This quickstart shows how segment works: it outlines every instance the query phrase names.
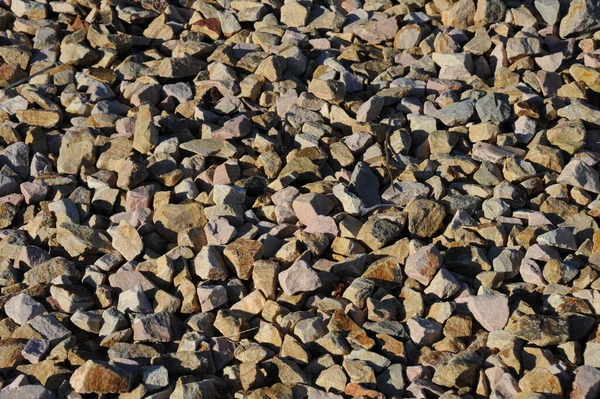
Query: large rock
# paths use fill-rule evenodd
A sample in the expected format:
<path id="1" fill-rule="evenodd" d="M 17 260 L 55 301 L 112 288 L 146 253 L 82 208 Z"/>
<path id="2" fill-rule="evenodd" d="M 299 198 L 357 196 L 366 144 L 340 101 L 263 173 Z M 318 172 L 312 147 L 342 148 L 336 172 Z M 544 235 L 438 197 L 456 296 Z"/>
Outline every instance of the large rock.
<path id="1" fill-rule="evenodd" d="M 405 209 L 408 215 L 408 229 L 411 234 L 420 238 L 429 238 L 434 236 L 441 231 L 444 225 L 444 220 L 446 216 L 446 212 L 443 206 L 431 200 L 417 199 L 410 203 Z"/>
<path id="2" fill-rule="evenodd" d="M 564 38 L 578 34 L 589 32 L 600 27 L 600 4 L 593 0 L 574 0 L 570 2 L 568 12 L 562 19 L 559 26 L 559 35 Z"/>
<path id="3" fill-rule="evenodd" d="M 198 226 L 203 227 L 206 223 L 203 205 L 193 202 L 185 204 L 168 204 L 158 207 L 155 211 L 153 217 L 153 221 L 159 233 L 166 239 L 172 242 L 176 242 L 178 233 L 188 228 Z"/>
<path id="4" fill-rule="evenodd" d="M 59 173 L 74 174 L 79 174 L 81 167 L 90 167 L 94 165 L 95 161 L 95 138 L 91 133 L 85 130 L 72 130 L 65 133 L 62 139 L 59 155 L 57 162 L 57 170 Z"/>
<path id="5" fill-rule="evenodd" d="M 154 148 L 158 143 L 158 131 L 154 123 L 149 104 L 144 104 L 139 107 L 136 117 L 133 144 L 133 148 L 140 153 L 145 154 Z"/>
<path id="6" fill-rule="evenodd" d="M 552 316 L 534 315 L 524 315 L 518 318 L 516 323 L 513 328 L 513 332 L 515 336 L 524 340 L 534 345 L 540 346 L 557 345 L 567 342 L 569 338 L 569 326 L 567 320 L 557 316 Z"/>
<path id="7" fill-rule="evenodd" d="M 596 194 L 600 193 L 600 176 L 596 170 L 581 160 L 574 159 L 567 164 L 556 180 L 560 183 L 567 184 Z"/>
<path id="8" fill-rule="evenodd" d="M 85 254 L 101 254 L 108 253 L 113 249 L 111 242 L 105 233 L 101 231 L 92 229 L 87 227 L 68 222 L 59 226 L 56 233 L 56 240 L 67 252 L 71 256 L 76 257 Z"/>
<path id="9" fill-rule="evenodd" d="M 503 329 L 507 322 L 510 315 L 507 296 L 502 294 L 484 294 L 482 295 L 471 296 L 464 298 L 460 298 L 456 300 L 465 303 L 466 303 L 471 313 L 475 318 L 486 330 L 491 331 L 499 330 Z M 494 311 L 490 313 L 489 309 L 494 309 Z"/>
<path id="10" fill-rule="evenodd" d="M 105 362 L 88 360 L 73 373 L 69 381 L 71 386 L 77 393 L 84 394 L 90 393 L 101 394 L 108 394 L 128 392 L 132 381 L 130 373 L 123 369 Z"/>
<path id="11" fill-rule="evenodd" d="M 288 269 L 287 269 L 279 273 L 278 279 L 281 287 L 287 295 L 294 295 L 298 293 L 308 292 L 312 292 L 318 289 L 323 285 L 316 271 L 311 268 L 306 259 L 307 255 L 294 262 Z"/>

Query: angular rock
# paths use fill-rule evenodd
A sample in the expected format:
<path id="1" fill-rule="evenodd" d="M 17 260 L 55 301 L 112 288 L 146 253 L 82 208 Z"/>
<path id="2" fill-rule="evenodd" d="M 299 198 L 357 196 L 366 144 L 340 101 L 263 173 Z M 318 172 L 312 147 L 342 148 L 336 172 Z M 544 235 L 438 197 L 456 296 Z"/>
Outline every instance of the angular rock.
<path id="1" fill-rule="evenodd" d="M 132 378 L 129 372 L 105 362 L 101 362 L 88 360 L 73 373 L 69 381 L 72 388 L 78 393 L 84 394 L 89 393 L 106 394 L 128 392 Z"/>

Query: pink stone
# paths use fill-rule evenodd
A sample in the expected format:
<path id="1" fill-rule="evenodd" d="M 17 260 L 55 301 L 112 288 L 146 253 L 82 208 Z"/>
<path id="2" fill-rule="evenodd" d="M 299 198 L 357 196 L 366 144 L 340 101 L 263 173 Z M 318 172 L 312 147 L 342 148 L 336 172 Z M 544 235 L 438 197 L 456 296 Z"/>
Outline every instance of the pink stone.
<path id="1" fill-rule="evenodd" d="M 152 205 L 154 195 L 160 188 L 160 186 L 156 184 L 145 184 L 127 192 L 126 197 L 126 209 L 129 211 L 133 211 L 137 209 L 150 208 Z"/>
<path id="2" fill-rule="evenodd" d="M 516 380 L 513 376 L 508 373 L 504 373 L 497 381 L 495 385 L 492 386 L 492 391 L 490 397 L 503 398 L 513 397 L 521 391 Z"/>
<path id="3" fill-rule="evenodd" d="M 123 291 L 129 290 L 134 288 L 138 285 L 142 286 L 144 293 L 150 290 L 154 290 L 158 287 L 153 283 L 141 273 L 132 269 L 128 270 L 128 266 L 131 267 L 131 264 L 124 264 L 116 273 L 109 275 L 109 284 L 113 287 L 117 288 Z"/>
<path id="4" fill-rule="evenodd" d="M 348 170 L 344 169 L 341 170 L 336 172 L 335 175 L 336 180 L 341 181 L 339 182 L 344 182 L 348 183 L 350 181 L 352 174 L 352 172 Z"/>
<path id="5" fill-rule="evenodd" d="M 219 217 L 215 219 L 208 222 L 204 228 L 205 233 L 207 238 L 208 245 L 224 245 L 229 243 L 236 235 L 236 229 L 224 218 Z"/>
<path id="6" fill-rule="evenodd" d="M 298 96 L 295 91 L 287 91 L 285 96 L 278 97 L 276 101 L 277 113 L 280 117 L 284 117 L 285 115 L 292 106 L 296 104 L 298 100 Z M 287 94 L 290 93 L 292 94 Z"/>
<path id="7" fill-rule="evenodd" d="M 172 340 L 171 323 L 171 315 L 166 312 L 160 312 L 151 314 L 139 316 L 133 324 L 133 338 L 135 341 L 158 342 L 169 342 Z"/>
<path id="8" fill-rule="evenodd" d="M 494 48 L 490 54 L 489 58 L 489 62 L 490 66 L 494 73 L 498 71 L 500 68 L 509 66 L 508 59 L 506 54 L 506 50 L 504 44 L 500 42 Z"/>
<path id="9" fill-rule="evenodd" d="M 563 85 L 562 78 L 557 72 L 538 71 L 536 75 L 539 84 L 542 90 L 542 94 L 545 96 L 555 96 L 557 92 Z"/>
<path id="10" fill-rule="evenodd" d="M 423 366 L 409 366 L 407 367 L 406 368 L 406 374 L 408 381 L 413 381 L 417 379 L 429 379 L 431 378 L 431 374 L 430 370 Z"/>
<path id="11" fill-rule="evenodd" d="M 306 227 L 304 231 L 307 233 L 321 233 L 328 234 L 334 236 L 338 236 L 339 230 L 335 221 L 332 217 L 328 216 L 324 216 L 318 215 L 315 219 L 311 224 Z"/>
<path id="12" fill-rule="evenodd" d="M 320 288 L 322 285 L 321 281 L 317 273 L 312 269 L 308 263 L 309 256 L 306 252 L 301 256 L 287 269 L 279 274 L 279 283 L 284 292 L 288 295 L 294 295 L 303 292 L 312 292 Z"/>
<path id="13" fill-rule="evenodd" d="M 560 51 L 555 53 L 541 57 L 535 57 L 534 60 L 539 67 L 543 70 L 549 72 L 555 72 L 561 66 L 563 59 L 563 55 Z"/>
<path id="14" fill-rule="evenodd" d="M 470 312 L 472 313 L 475 318 L 486 330 L 491 331 L 499 330 L 503 329 L 507 322 L 510 315 L 508 304 L 508 297 L 503 294 L 483 294 L 483 295 L 460 297 L 456 299 L 456 303 L 466 303 Z"/>
<path id="15" fill-rule="evenodd" d="M 412 397 L 419 398 L 438 397 L 445 393 L 446 389 L 438 386 L 434 384 L 431 380 L 425 379 L 416 379 L 406 388 L 406 392 L 411 392 Z"/>
<path id="16" fill-rule="evenodd" d="M 161 97 L 162 86 L 157 84 L 146 84 L 138 89 L 131 97 L 130 102 L 133 106 L 139 107 L 143 103 L 149 103 L 155 107 Z"/>
<path id="17" fill-rule="evenodd" d="M 274 226 L 269 232 L 269 234 L 280 239 L 288 238 L 294 236 L 295 233 L 300 230 L 300 227 L 296 225 L 288 223 L 280 224 Z"/>
<path id="18" fill-rule="evenodd" d="M 243 137 L 249 134 L 252 127 L 252 123 L 245 115 L 241 115 L 237 117 L 229 120 L 223 125 L 223 127 L 211 133 L 213 137 L 220 138 L 226 140 Z"/>
<path id="19" fill-rule="evenodd" d="M 356 132 L 349 136 L 344 137 L 343 142 L 350 150 L 350 151 L 354 153 L 358 153 L 362 152 L 367 149 L 367 147 L 371 145 L 373 141 L 373 139 L 371 135 L 367 133 L 361 132 Z"/>
<path id="20" fill-rule="evenodd" d="M 136 313 L 151 313 L 153 309 L 148 299 L 145 294 L 141 285 L 137 285 L 131 289 L 123 292 L 119 295 L 117 309 L 122 312 L 127 313 L 131 312 Z"/>
<path id="21" fill-rule="evenodd" d="M 215 309 L 222 305 L 226 304 L 228 300 L 227 292 L 224 286 L 216 285 L 202 285 L 197 288 L 197 293 L 201 308 L 203 312 L 207 312 Z"/>
<path id="22" fill-rule="evenodd" d="M 214 184 L 213 180 L 215 172 L 217 167 L 216 165 L 212 165 L 207 169 L 199 174 L 195 179 L 194 182 L 197 186 L 200 192 L 208 192 L 212 191 Z"/>
<path id="23" fill-rule="evenodd" d="M 0 197 L 0 203 L 9 203 L 14 205 L 18 207 L 20 207 L 24 200 L 24 196 L 22 194 L 18 194 L 14 193 L 16 194 L 9 194 L 2 197 Z"/>
<path id="24" fill-rule="evenodd" d="M 394 61 L 399 65 L 405 67 L 405 68 L 409 68 L 413 65 L 416 60 L 416 59 L 413 55 L 406 53 L 398 53 L 400 54 L 396 54 Z"/>
<path id="25" fill-rule="evenodd" d="M 328 39 L 322 38 L 320 39 L 313 39 L 309 40 L 310 45 L 316 50 L 328 50 L 331 48 L 331 44 Z"/>
<path id="26" fill-rule="evenodd" d="M 22 351 L 22 356 L 32 364 L 37 364 L 46 354 L 50 349 L 50 341 L 41 339 L 30 339 Z"/>
<path id="27" fill-rule="evenodd" d="M 152 210 L 149 208 L 144 208 L 140 209 L 137 209 L 130 214 L 129 222 L 134 228 L 139 229 L 140 227 L 148 225 L 152 223 Z"/>
<path id="28" fill-rule="evenodd" d="M 44 181 L 40 180 L 35 180 L 32 182 L 25 182 L 21 184 L 20 189 L 26 203 L 29 204 L 36 204 L 45 199 L 45 198 L 48 193 L 48 185 Z"/>
<path id="29" fill-rule="evenodd" d="M 407 276 L 414 279 L 427 286 L 431 281 L 440 267 L 442 259 L 439 251 L 434 244 L 430 244 L 419 249 L 413 254 L 406 259 L 404 270 Z"/>
<path id="30" fill-rule="evenodd" d="M 241 178 L 241 168 L 236 160 L 229 160 L 216 167 L 212 179 L 212 185 L 221 184 L 233 184 Z"/>
<path id="31" fill-rule="evenodd" d="M 33 268 L 38 265 L 47 261 L 51 258 L 48 252 L 45 250 L 35 246 L 29 245 L 23 247 L 19 253 L 16 260 L 23 263 L 29 267 L 29 268 Z"/>
<path id="32" fill-rule="evenodd" d="M 135 117 L 126 117 L 118 120 L 115 125 L 116 130 L 118 134 L 111 137 L 117 136 L 132 137 L 135 129 Z"/>
<path id="33" fill-rule="evenodd" d="M 347 13 L 351 13 L 356 10 L 362 7 L 362 3 L 358 0 L 344 0 L 341 4 L 341 8 L 343 8 Z"/>
<path id="34" fill-rule="evenodd" d="M 383 20 L 369 22 L 358 29 L 355 33 L 364 40 L 373 45 L 393 39 L 398 29 L 396 18 L 388 18 Z"/>
<path id="35" fill-rule="evenodd" d="M 425 345 L 429 346 L 440 340 L 442 336 L 442 326 L 433 320 L 419 317 L 413 317 L 407 321 L 407 325 L 412 341 L 419 345 Z"/>
<path id="36" fill-rule="evenodd" d="M 545 286 L 546 284 L 545 280 L 544 280 L 541 268 L 537 264 L 534 260 L 528 258 L 524 258 L 521 263 L 519 270 L 520 275 L 524 282 L 534 284 L 538 286 Z"/>
<path id="37" fill-rule="evenodd" d="M 273 203 L 278 206 L 282 206 L 291 208 L 293 202 L 295 198 L 299 196 L 300 193 L 298 189 L 292 186 L 290 186 L 285 188 L 274 193 L 271 197 Z"/>
<path id="38" fill-rule="evenodd" d="M 317 216 L 326 216 L 336 205 L 325 195 L 318 193 L 309 193 L 300 195 L 294 200 L 292 206 L 295 213 L 299 220 L 303 225 L 308 226 L 319 221 Z"/>
<path id="39" fill-rule="evenodd" d="M 291 206 L 287 207 L 288 206 L 275 206 L 275 214 L 277 223 L 281 224 L 286 223 L 294 223 L 298 220 Z"/>
<path id="40" fill-rule="evenodd" d="M 572 390 L 569 397 L 571 399 L 594 399 L 600 397 L 600 370 L 591 366 L 583 365 L 574 370 L 575 377 Z"/>
<path id="41" fill-rule="evenodd" d="M 534 260 L 541 261 L 545 262 L 552 259 L 561 259 L 560 255 L 557 249 L 549 246 L 535 244 L 530 246 L 525 254 L 525 258 L 529 258 Z"/>

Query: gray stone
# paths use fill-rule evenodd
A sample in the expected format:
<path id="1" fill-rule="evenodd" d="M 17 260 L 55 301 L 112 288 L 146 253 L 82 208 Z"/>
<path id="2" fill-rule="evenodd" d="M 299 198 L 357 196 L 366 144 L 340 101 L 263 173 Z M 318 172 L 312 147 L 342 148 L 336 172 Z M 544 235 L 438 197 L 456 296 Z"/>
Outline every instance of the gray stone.
<path id="1" fill-rule="evenodd" d="M 367 208 L 381 203 L 381 198 L 379 194 L 379 182 L 377 177 L 368 165 L 363 162 L 358 162 L 351 176 L 348 188 L 361 199 Z"/>
<path id="2" fill-rule="evenodd" d="M 504 123 L 510 119 L 512 113 L 512 109 L 508 101 L 508 96 L 506 95 L 495 93 L 490 93 L 477 100 L 475 107 L 480 120 L 483 122 Z"/>
<path id="3" fill-rule="evenodd" d="M 451 127 L 465 124 L 471 119 L 475 112 L 475 107 L 472 100 L 468 100 L 450 104 L 434 113 L 433 116 L 447 126 Z"/>

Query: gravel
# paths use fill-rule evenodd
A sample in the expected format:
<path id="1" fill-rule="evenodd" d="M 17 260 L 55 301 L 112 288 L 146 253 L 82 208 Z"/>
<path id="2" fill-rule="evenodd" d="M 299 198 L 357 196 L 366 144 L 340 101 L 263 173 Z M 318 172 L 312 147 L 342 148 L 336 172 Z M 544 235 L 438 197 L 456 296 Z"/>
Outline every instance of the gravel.
<path id="1" fill-rule="evenodd" d="M 438 398 L 593 399 L 600 397 L 600 6 L 597 0 L 502 0 L 304 1 L 72 1 L 0 0 L 0 398 L 311 398 Z"/>

